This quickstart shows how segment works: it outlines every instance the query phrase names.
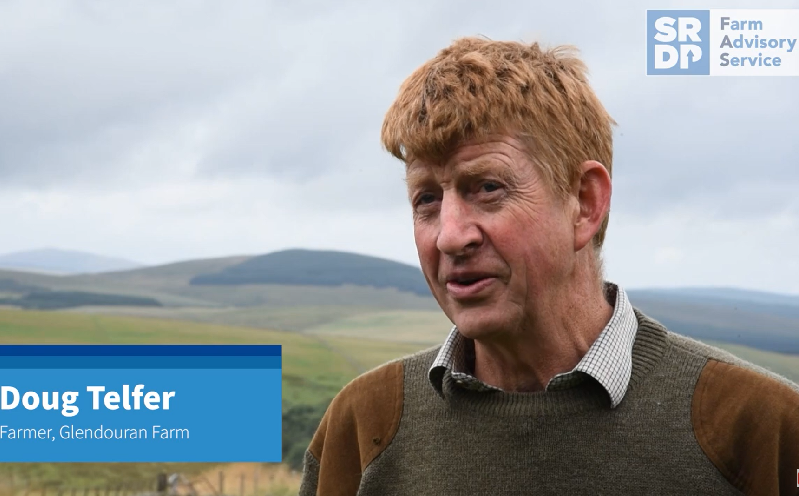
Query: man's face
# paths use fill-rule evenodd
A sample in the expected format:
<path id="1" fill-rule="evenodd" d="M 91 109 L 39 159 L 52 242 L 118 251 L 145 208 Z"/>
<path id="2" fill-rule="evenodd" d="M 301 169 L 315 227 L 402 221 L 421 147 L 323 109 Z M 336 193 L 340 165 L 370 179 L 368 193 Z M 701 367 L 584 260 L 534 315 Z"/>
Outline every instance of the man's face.
<path id="1" fill-rule="evenodd" d="M 413 208 L 415 240 L 423 272 L 438 302 L 446 314 L 466 337 L 477 338 L 520 332 L 539 317 L 556 298 L 558 290 L 574 269 L 575 260 L 574 221 L 576 202 L 564 202 L 551 191 L 519 141 L 506 137 L 497 137 L 477 143 L 466 143 L 444 164 L 433 164 L 415 160 L 406 167 L 409 195 Z"/>

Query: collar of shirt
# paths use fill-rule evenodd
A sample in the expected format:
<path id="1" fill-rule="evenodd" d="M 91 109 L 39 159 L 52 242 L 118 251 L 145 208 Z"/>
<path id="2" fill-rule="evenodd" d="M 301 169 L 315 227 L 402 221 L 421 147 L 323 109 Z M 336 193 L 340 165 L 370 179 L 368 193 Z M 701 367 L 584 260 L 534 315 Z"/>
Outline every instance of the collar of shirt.
<path id="1" fill-rule="evenodd" d="M 623 400 L 631 377 L 632 363 L 632 349 L 638 325 L 636 316 L 625 292 L 615 284 L 606 281 L 605 287 L 608 300 L 615 308 L 610 320 L 583 358 L 571 371 L 558 374 L 549 381 L 546 390 L 550 391 L 571 388 L 582 382 L 588 377 L 595 379 L 608 392 L 613 409 Z M 437 391 L 441 392 L 444 374 L 447 370 L 459 386 L 468 389 L 482 392 L 501 391 L 501 389 L 484 383 L 471 374 L 469 364 L 473 363 L 474 347 L 473 341 L 463 337 L 454 326 L 441 348 L 428 374 L 430 382 Z"/>

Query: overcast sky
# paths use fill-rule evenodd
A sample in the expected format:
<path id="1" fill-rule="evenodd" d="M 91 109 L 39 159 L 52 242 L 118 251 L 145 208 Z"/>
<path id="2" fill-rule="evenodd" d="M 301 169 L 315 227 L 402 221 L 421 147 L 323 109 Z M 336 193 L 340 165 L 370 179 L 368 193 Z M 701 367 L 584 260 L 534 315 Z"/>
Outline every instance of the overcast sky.
<path id="1" fill-rule="evenodd" d="M 383 117 L 404 77 L 456 37 L 469 35 L 579 47 L 590 69 L 592 85 L 616 121 L 613 204 L 605 255 L 608 277 L 628 288 L 697 285 L 731 286 L 799 294 L 799 77 L 646 77 L 645 8 L 685 8 L 686 2 L 406 1 L 191 2 L 0 1 L 0 253 L 47 247 L 80 250 L 153 264 L 193 258 L 262 253 L 293 247 L 338 249 L 385 257 L 418 265 L 401 165 L 380 148 L 379 133 Z M 799 1 L 696 2 L 693 8 L 799 8 Z"/>

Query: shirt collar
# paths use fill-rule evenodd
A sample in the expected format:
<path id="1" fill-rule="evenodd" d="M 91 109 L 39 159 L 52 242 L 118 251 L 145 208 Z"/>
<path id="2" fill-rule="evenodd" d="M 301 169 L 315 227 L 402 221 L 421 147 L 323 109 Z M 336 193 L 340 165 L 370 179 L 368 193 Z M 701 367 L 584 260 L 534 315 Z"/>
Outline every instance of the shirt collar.
<path id="1" fill-rule="evenodd" d="M 552 378 L 547 386 L 547 390 L 567 389 L 580 383 L 588 376 L 592 377 L 608 392 L 613 409 L 622 401 L 628 387 L 632 369 L 632 349 L 638 324 L 634 311 L 624 290 L 612 283 L 607 282 L 604 287 L 609 300 L 615 308 L 608 323 L 576 367 L 570 371 L 559 374 Z M 428 378 L 435 389 L 441 394 L 443 389 L 443 378 L 447 371 L 460 387 L 482 392 L 502 391 L 498 388 L 484 383 L 471 375 L 467 358 L 470 349 L 473 349 L 473 342 L 459 333 L 457 327 L 453 327 L 438 353 L 429 371 Z"/>

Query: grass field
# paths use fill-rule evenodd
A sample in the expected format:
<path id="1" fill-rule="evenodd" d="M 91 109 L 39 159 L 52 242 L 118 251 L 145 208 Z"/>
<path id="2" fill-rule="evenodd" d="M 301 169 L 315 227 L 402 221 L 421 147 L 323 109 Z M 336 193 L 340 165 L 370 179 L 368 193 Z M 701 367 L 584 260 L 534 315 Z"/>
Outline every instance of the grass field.
<path id="1" fill-rule="evenodd" d="M 346 349 L 349 343 L 336 339 L 322 340 L 312 335 L 179 321 L 61 312 L 28 311 L 0 309 L 0 344 L 36 343 L 135 344 L 233 344 L 256 343 L 281 344 L 283 348 L 283 398 L 287 405 L 307 404 L 312 405 L 328 401 L 345 384 L 363 370 L 409 349 L 400 344 L 394 353 L 386 343 L 380 343 L 371 351 L 368 345 L 349 355 L 337 352 Z M 193 476 L 212 469 L 209 464 L 73 464 L 23 463 L 19 464 L 0 464 L 0 479 L 33 480 L 40 484 L 51 484 L 66 487 L 90 487 L 127 481 L 153 480 L 158 471 L 179 471 Z M 280 476 L 281 484 L 293 487 L 294 479 Z"/>
<path id="2" fill-rule="evenodd" d="M 71 312 L 26 311 L 7 309 L 0 310 L 0 343 L 102 343 L 125 344 L 156 343 L 260 343 L 281 344 L 284 348 L 284 398 L 290 403 L 309 404 L 326 399 L 357 374 L 386 361 L 440 343 L 452 325 L 441 312 L 415 311 L 394 311 L 372 312 L 350 315 L 348 311 L 329 306 L 301 308 L 309 315 L 301 318 L 312 321 L 322 318 L 335 318 L 333 322 L 308 328 L 303 332 L 288 332 L 224 325 L 196 323 L 173 319 L 141 318 Z M 799 356 L 779 354 L 721 342 L 710 342 L 744 358 L 799 382 Z M 299 309 L 282 309 L 284 319 L 299 319 Z"/>
<path id="3" fill-rule="evenodd" d="M 341 354 L 332 351 L 328 344 L 313 336 L 296 333 L 160 319 L 153 319 L 61 312 L 0 310 L 0 342 L 7 344 L 33 343 L 142 344 L 281 344 L 283 348 L 284 399 L 291 404 L 298 403 L 309 404 L 324 400 L 335 394 L 343 385 L 357 374 L 358 369 Z"/>
<path id="4" fill-rule="evenodd" d="M 182 321 L 175 318 L 161 319 L 69 312 L 26 311 L 0 308 L 0 343 L 175 344 L 233 344 L 256 343 L 281 344 L 283 348 L 283 393 L 285 405 L 316 405 L 326 402 L 345 384 L 357 375 L 382 363 L 439 343 L 446 335 L 452 324 L 439 312 L 415 311 L 373 311 L 354 315 L 344 311 L 337 313 L 332 307 L 316 307 L 316 311 L 335 321 L 311 327 L 302 332 L 292 332 Z M 64 487 L 82 487 L 114 483 L 124 480 L 152 480 L 160 470 L 179 471 L 194 476 L 228 470 L 227 466 L 219 467 L 202 464 L 45 464 L 0 464 L 0 482 L 13 476 L 19 480 L 31 479 Z M 744 358 L 799 382 L 799 356 L 767 352 L 741 346 L 712 342 Z M 273 477 L 289 495 L 296 490 L 298 476 L 283 468 L 272 467 L 283 475 Z M 283 309 L 285 319 L 304 319 L 312 321 L 320 316 L 297 317 L 296 309 Z"/>
<path id="5" fill-rule="evenodd" d="M 289 331 L 300 331 L 361 314 L 373 313 L 380 309 L 351 305 L 305 305 L 281 306 L 263 305 L 265 306 L 241 307 L 139 307 L 85 306 L 67 310 L 76 313 L 83 313 L 155 318 L 227 325 Z"/>
<path id="6" fill-rule="evenodd" d="M 440 311 L 409 311 L 373 311 L 345 317 L 331 322 L 305 329 L 305 333 L 310 333 L 327 336 L 344 336 L 368 339 L 429 345 L 442 342 L 452 328 L 452 324 L 446 316 Z"/>
<path id="7" fill-rule="evenodd" d="M 799 355 L 774 353 L 751 348 L 744 346 L 716 341 L 705 341 L 709 344 L 724 349 L 741 358 L 748 361 L 762 366 L 799 384 Z"/>

